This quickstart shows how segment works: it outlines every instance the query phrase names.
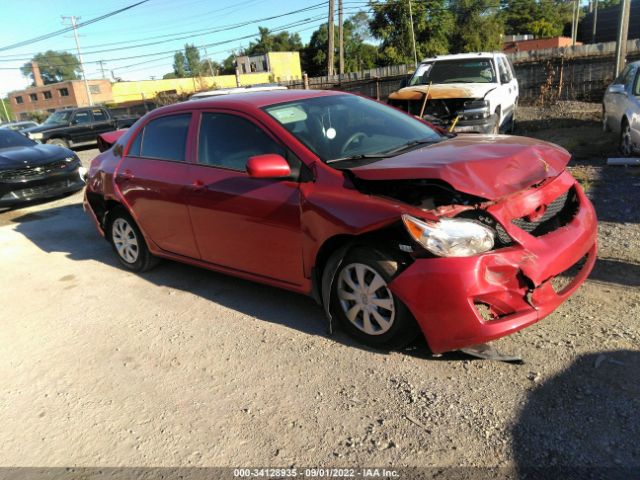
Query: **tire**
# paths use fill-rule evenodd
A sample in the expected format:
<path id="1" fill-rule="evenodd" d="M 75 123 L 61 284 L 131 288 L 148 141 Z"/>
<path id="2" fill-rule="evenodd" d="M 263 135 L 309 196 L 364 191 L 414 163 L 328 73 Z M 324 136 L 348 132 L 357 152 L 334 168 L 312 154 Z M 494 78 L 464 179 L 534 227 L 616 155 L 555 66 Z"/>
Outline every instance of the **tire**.
<path id="1" fill-rule="evenodd" d="M 107 231 L 109 240 L 119 261 L 126 269 L 136 272 L 143 272 L 152 268 L 158 263 L 158 259 L 150 253 L 143 236 L 135 222 L 127 212 L 119 208 L 109 215 L 109 219 Z"/>
<path id="2" fill-rule="evenodd" d="M 69 145 L 68 141 L 62 138 L 53 138 L 46 141 L 47 144 L 57 145 L 66 148 L 70 148 Z"/>
<path id="3" fill-rule="evenodd" d="M 605 106 L 603 103 L 602 108 L 602 120 L 603 132 L 609 132 L 612 130 L 611 129 L 608 124 L 606 114 Z"/>
<path id="4" fill-rule="evenodd" d="M 498 108 L 495 113 L 497 117 L 495 126 L 494 127 L 491 134 L 494 135 L 499 135 L 500 133 L 501 116 L 501 112 L 499 108 Z"/>
<path id="5" fill-rule="evenodd" d="M 621 128 L 619 144 L 620 152 L 624 157 L 630 157 L 633 153 L 633 147 L 631 141 L 631 129 L 629 123 L 625 118 L 622 123 Z"/>
<path id="6" fill-rule="evenodd" d="M 513 135 L 515 134 L 516 127 L 516 123 L 517 103 L 515 103 L 512 113 L 511 117 L 510 124 L 508 131 L 508 134 Z"/>
<path id="7" fill-rule="evenodd" d="M 359 342 L 371 347 L 386 349 L 399 349 L 416 339 L 420 331 L 413 317 L 405 305 L 391 293 L 387 286 L 397 272 L 398 263 L 388 256 L 374 249 L 365 247 L 357 247 L 348 252 L 336 274 L 332 286 L 331 302 L 332 312 L 346 332 Z M 372 285 L 379 285 L 375 291 L 366 291 Z"/>

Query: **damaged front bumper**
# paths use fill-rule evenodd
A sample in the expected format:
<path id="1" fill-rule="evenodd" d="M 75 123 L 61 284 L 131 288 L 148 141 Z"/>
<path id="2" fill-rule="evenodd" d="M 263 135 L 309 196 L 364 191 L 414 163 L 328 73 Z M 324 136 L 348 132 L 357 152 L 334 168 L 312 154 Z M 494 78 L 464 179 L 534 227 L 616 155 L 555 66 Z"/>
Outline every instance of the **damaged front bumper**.
<path id="1" fill-rule="evenodd" d="M 592 270 L 596 257 L 597 222 L 594 209 L 582 190 L 569 173 L 565 172 L 541 187 L 525 191 L 489 207 L 487 211 L 497 219 L 515 242 L 510 246 L 472 257 L 419 258 L 392 281 L 389 286 L 393 293 L 405 303 L 416 319 L 434 353 L 458 349 L 465 346 L 484 343 L 515 332 L 546 317 L 578 289 Z M 566 225 L 537 237 L 511 223 L 541 205 L 546 205 L 572 188 L 576 191 L 578 207 L 573 217 Z M 558 286 L 558 280 L 573 268 L 580 267 L 579 271 L 566 285 Z"/>
<path id="2" fill-rule="evenodd" d="M 497 113 L 486 118 L 474 120 L 460 119 L 455 125 L 452 132 L 459 133 L 475 133 L 488 134 L 496 132 L 496 125 L 499 120 Z"/>

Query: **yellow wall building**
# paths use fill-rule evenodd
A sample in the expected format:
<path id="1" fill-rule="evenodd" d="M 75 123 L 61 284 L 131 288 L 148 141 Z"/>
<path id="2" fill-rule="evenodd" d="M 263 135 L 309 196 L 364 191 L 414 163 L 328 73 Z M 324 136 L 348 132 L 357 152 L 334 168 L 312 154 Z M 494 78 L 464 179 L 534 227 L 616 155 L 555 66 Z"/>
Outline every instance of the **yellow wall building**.
<path id="1" fill-rule="evenodd" d="M 128 102 L 144 100 L 153 100 L 159 92 L 174 92 L 178 94 L 189 94 L 201 91 L 223 88 L 231 88 L 239 86 L 236 75 L 221 75 L 219 76 L 212 76 L 188 78 L 118 82 L 112 84 L 113 103 L 118 104 Z M 269 71 L 246 73 L 240 73 L 239 78 L 240 86 L 244 86 L 291 80 L 300 80 L 302 76 L 299 52 L 271 52 L 266 54 Z"/>

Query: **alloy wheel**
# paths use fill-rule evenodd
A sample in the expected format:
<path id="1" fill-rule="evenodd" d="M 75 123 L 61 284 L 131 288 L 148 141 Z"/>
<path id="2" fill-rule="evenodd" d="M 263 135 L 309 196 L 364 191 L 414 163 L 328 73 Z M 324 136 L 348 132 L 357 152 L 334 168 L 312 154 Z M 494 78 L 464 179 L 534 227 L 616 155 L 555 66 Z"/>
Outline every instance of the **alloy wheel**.
<path id="1" fill-rule="evenodd" d="M 113 222 L 112 229 L 112 240 L 118 254 L 125 262 L 132 264 L 137 261 L 139 254 L 139 249 L 137 236 L 135 231 L 126 219 L 119 217 Z"/>
<path id="2" fill-rule="evenodd" d="M 344 267 L 339 275 L 337 289 L 337 296 L 346 318 L 359 330 L 369 335 L 381 335 L 389 331 L 393 324 L 395 315 L 394 299 L 383 277 L 372 268 L 362 263 L 353 263 Z"/>

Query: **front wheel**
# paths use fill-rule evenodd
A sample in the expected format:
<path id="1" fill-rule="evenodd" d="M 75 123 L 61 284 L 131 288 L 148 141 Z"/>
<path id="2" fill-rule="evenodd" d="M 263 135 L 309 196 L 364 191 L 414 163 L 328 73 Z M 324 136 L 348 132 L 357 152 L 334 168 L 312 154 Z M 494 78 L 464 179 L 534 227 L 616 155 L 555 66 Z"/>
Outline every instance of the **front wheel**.
<path id="1" fill-rule="evenodd" d="M 118 209 L 110 217 L 108 232 L 109 232 L 109 239 L 120 262 L 124 267 L 132 271 L 142 272 L 152 268 L 157 263 L 157 259 L 148 250 L 146 243 L 139 229 L 131 217 L 122 210 Z"/>
<path id="2" fill-rule="evenodd" d="M 359 247 L 350 251 L 344 259 L 334 279 L 332 290 L 332 310 L 347 333 L 362 343 L 372 347 L 392 349 L 403 347 L 415 339 L 419 333 L 416 322 L 407 308 L 391 291 L 388 286 L 398 269 L 398 263 L 389 257 L 371 248 Z"/>
<path id="3" fill-rule="evenodd" d="M 65 148 L 69 149 L 69 144 L 67 140 L 60 138 L 52 138 L 54 139 L 50 139 L 45 143 L 55 145 Z"/>

